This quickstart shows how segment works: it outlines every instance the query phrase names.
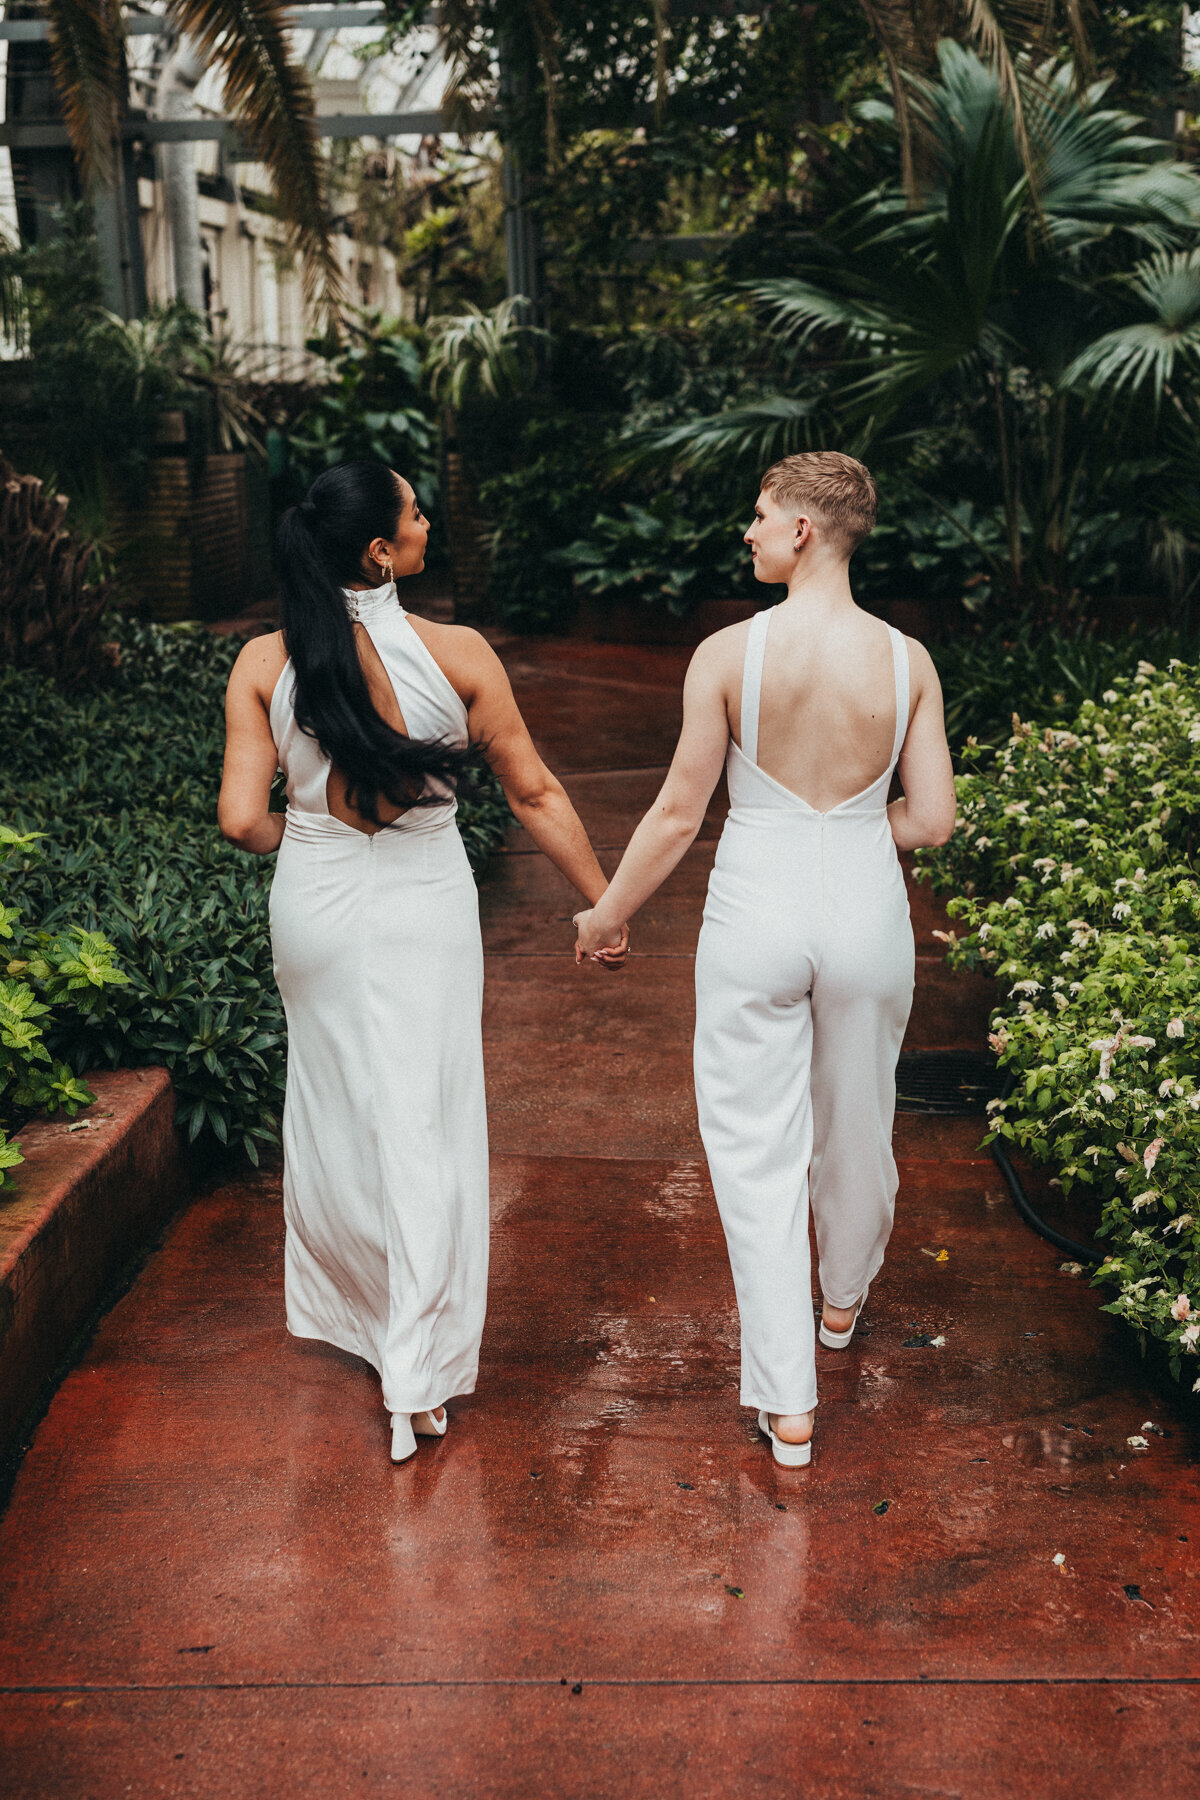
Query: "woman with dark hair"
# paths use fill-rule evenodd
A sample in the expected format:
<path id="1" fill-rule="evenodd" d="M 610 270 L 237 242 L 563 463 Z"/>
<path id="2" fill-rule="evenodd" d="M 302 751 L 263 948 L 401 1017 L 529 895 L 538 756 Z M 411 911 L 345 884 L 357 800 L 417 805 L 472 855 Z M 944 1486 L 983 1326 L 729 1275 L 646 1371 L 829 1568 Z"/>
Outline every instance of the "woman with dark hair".
<path id="1" fill-rule="evenodd" d="M 372 1363 L 381 1376 L 396 1462 L 414 1454 L 417 1436 L 446 1433 L 445 1399 L 474 1390 L 485 1307 L 488 1248 L 488 1157 L 480 1021 L 483 967 L 475 885 L 455 821 L 455 787 L 479 745 L 521 825 L 591 904 L 607 885 L 578 816 L 531 743 L 500 660 L 478 632 L 412 617 L 398 599 L 396 581 L 423 568 L 428 526 L 410 485 L 380 461 L 328 469 L 280 523 L 278 545 L 283 631 L 248 642 L 231 675 L 227 698 L 227 746 L 218 820 L 226 838 L 257 855 L 279 851 L 270 906 L 275 973 L 286 1011 L 289 1042 L 284 1124 L 287 1324 L 294 1335 L 325 1340 Z M 287 813 L 268 810 L 277 765 L 287 778 Z"/>

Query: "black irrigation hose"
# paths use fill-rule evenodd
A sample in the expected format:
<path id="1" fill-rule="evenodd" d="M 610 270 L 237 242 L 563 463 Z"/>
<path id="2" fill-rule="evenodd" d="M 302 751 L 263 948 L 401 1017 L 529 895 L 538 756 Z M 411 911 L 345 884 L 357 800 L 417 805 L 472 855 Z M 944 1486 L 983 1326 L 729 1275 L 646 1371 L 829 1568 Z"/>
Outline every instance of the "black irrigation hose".
<path id="1" fill-rule="evenodd" d="M 1094 1248 L 1088 1248 L 1057 1231 L 1043 1220 L 1031 1205 L 1020 1178 L 1009 1156 L 1002 1137 L 996 1135 L 991 1146 L 994 1158 L 1004 1178 L 1017 1211 L 1023 1221 L 1061 1252 L 1084 1264 L 1096 1267 L 1102 1259 L 1102 1255 Z M 1016 1085 L 1015 1072 L 1009 1071 L 1000 1095 L 1000 1099 L 1008 1099 Z"/>

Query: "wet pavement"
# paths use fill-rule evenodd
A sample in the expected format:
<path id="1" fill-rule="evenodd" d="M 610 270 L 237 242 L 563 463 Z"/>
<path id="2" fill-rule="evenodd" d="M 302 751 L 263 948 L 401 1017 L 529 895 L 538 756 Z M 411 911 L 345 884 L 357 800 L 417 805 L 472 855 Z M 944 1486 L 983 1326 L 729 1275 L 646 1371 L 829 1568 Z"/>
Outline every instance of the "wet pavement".
<path id="1" fill-rule="evenodd" d="M 812 1467 L 777 1470 L 737 1401 L 737 1325 L 723 1243 L 695 1125 L 690 1079 L 692 953 L 720 812 L 715 804 L 701 841 L 637 924 L 632 965 L 618 976 L 570 963 L 570 892 L 518 836 L 483 884 L 494 1227 L 490 1307 L 478 1393 L 453 1405 L 450 1435 L 394 1469 L 375 1375 L 352 1357 L 284 1335 L 278 1173 L 214 1185 L 191 1204 L 58 1393 L 23 1465 L 0 1538 L 0 1788 L 8 1796 L 580 1796 L 1078 1796 L 1189 1777 L 1200 1725 L 1197 1484 L 1187 1421 L 1055 1252 L 1017 1221 L 974 1119 L 900 1118 L 898 1230 L 851 1352 L 818 1351 L 821 1401 Z M 501 646 L 532 728 L 566 781 L 607 862 L 653 795 L 678 722 L 679 652 L 513 642 Z M 920 973 L 910 1044 L 977 1044 L 990 990 L 947 975 L 930 934 L 940 918 L 925 889 L 913 890 Z"/>

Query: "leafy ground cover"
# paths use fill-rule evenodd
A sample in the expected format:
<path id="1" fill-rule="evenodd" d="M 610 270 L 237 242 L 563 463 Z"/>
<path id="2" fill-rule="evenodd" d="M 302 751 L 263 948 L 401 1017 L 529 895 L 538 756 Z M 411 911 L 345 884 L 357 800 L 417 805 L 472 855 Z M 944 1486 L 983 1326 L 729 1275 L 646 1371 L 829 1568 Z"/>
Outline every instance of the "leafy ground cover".
<path id="1" fill-rule="evenodd" d="M 34 923 L 48 944 L 70 945 L 75 929 L 97 932 L 128 980 L 104 991 L 105 1004 L 58 1009 L 46 1023 L 45 1046 L 54 1063 L 78 1074 L 87 1068 L 165 1064 L 172 1073 L 182 1125 L 192 1140 L 206 1133 L 257 1160 L 260 1147 L 275 1140 L 284 1087 L 284 1021 L 271 967 L 266 908 L 274 860 L 253 858 L 221 840 L 214 820 L 224 738 L 222 693 L 239 645 L 194 628 L 122 623 L 118 638 L 120 663 L 110 684 L 89 694 L 66 696 L 47 680 L 0 668 L 0 815 L 15 832 L 44 834 L 36 844 L 13 842 L 2 876 L 6 920 Z M 497 788 L 486 782 L 478 798 L 462 800 L 459 821 L 472 863 L 478 869 L 504 833 L 510 815 Z"/>
<path id="2" fill-rule="evenodd" d="M 1079 707 L 1069 726 L 1033 726 L 1014 717 L 1012 736 L 996 754 L 969 743 L 959 784 L 960 824 L 949 844 L 923 858 L 937 888 L 954 894 L 948 909 L 968 930 L 952 934 L 948 953 L 953 966 L 986 970 L 1000 985 L 990 1042 L 1016 1082 L 1008 1098 L 993 1103 L 992 1129 L 1055 1169 L 1065 1192 L 1082 1183 L 1095 1196 L 1098 1231 L 1108 1248 L 1094 1281 L 1113 1295 L 1105 1307 L 1144 1336 L 1162 1341 L 1176 1376 L 1200 1347 L 1200 889 L 1193 866 L 1195 821 L 1200 811 L 1200 671 L 1176 659 L 1163 671 L 1146 662 Z"/>

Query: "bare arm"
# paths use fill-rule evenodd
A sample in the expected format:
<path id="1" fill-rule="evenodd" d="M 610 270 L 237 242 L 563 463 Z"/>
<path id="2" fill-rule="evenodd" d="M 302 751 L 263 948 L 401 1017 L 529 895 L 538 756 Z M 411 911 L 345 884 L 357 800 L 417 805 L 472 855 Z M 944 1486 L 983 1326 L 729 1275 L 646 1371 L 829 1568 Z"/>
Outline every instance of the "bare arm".
<path id="1" fill-rule="evenodd" d="M 701 644 L 690 664 L 684 688 L 684 722 L 672 764 L 658 797 L 635 830 L 611 884 L 593 911 L 578 916 L 577 961 L 585 953 L 593 955 L 615 944 L 621 925 L 635 914 L 674 869 L 696 837 L 725 760 L 730 735 L 725 694 L 729 649 L 718 637 Z"/>
<path id="2" fill-rule="evenodd" d="M 888 808 L 890 830 L 899 851 L 946 843 L 956 823 L 956 801 L 951 760 L 945 733 L 941 686 L 927 650 L 909 639 L 909 651 L 918 697 L 897 767 L 904 794 Z"/>
<path id="3" fill-rule="evenodd" d="M 582 824 L 562 786 L 538 754 L 518 708 L 504 667 L 493 649 L 478 633 L 458 633 L 452 681 L 467 705 L 470 740 L 482 745 L 487 762 L 498 778 L 513 813 L 538 847 L 589 902 L 596 902 L 608 884 Z"/>
<path id="4" fill-rule="evenodd" d="M 257 855 L 276 852 L 283 836 L 284 816 L 269 811 L 270 792 L 278 764 L 264 691 L 269 695 L 283 665 L 284 655 L 275 637 L 253 639 L 244 646 L 231 674 L 226 697 L 226 746 L 217 820 L 222 834 L 231 842 Z"/>

